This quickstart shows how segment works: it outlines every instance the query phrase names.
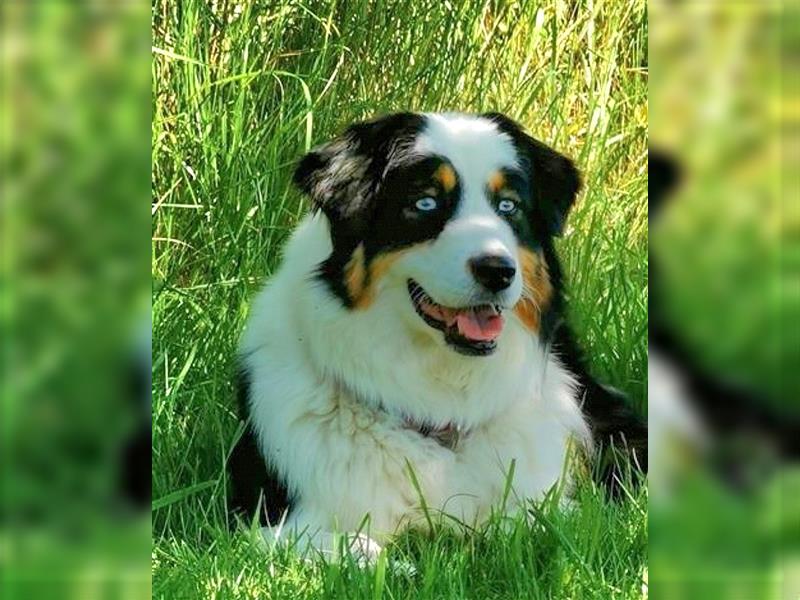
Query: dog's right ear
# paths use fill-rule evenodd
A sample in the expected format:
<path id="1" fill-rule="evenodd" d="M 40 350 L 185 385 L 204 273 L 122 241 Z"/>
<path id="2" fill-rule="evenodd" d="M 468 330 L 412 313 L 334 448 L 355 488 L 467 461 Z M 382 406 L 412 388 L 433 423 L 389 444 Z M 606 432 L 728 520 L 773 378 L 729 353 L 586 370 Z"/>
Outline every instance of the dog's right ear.
<path id="1" fill-rule="evenodd" d="M 398 113 L 352 125 L 340 136 L 315 148 L 303 157 L 295 170 L 293 180 L 296 186 L 310 197 L 314 209 L 323 211 L 331 224 L 332 233 L 338 237 L 359 238 L 367 230 L 374 207 L 372 201 L 394 156 L 414 134 L 422 128 L 423 116 L 412 113 Z"/>

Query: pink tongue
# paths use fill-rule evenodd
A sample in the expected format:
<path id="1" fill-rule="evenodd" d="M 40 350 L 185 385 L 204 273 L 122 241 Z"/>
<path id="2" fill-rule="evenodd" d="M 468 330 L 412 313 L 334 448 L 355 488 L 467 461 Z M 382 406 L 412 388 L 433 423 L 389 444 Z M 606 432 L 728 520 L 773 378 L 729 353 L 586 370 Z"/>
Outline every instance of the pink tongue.
<path id="1" fill-rule="evenodd" d="M 471 309 L 457 313 L 456 321 L 459 332 L 462 336 L 471 340 L 486 341 L 491 341 L 497 338 L 500 334 L 504 324 L 504 320 L 502 316 L 493 312 L 489 309 Z"/>

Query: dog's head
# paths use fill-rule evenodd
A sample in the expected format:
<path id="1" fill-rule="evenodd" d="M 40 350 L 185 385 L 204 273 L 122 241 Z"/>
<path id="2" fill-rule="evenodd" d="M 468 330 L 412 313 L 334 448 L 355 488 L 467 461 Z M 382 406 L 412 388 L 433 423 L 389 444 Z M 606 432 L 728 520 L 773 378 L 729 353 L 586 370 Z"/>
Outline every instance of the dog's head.
<path id="1" fill-rule="evenodd" d="M 293 179 L 329 220 L 333 252 L 320 266 L 319 275 L 348 310 L 368 310 L 377 302 L 395 302 L 398 315 L 413 328 L 429 333 L 462 354 L 481 356 L 494 352 L 508 316 L 535 333 L 554 293 L 543 250 L 560 231 L 580 186 L 579 174 L 571 161 L 525 133 L 514 121 L 495 113 L 481 115 L 400 113 L 351 126 L 339 137 L 311 151 L 300 162 Z"/>

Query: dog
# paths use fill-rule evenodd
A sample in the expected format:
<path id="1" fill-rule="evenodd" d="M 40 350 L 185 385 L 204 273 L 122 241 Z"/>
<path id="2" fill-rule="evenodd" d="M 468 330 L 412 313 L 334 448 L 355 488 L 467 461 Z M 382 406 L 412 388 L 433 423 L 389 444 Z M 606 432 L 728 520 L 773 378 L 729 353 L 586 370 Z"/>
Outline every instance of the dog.
<path id="1" fill-rule="evenodd" d="M 257 511 L 269 539 L 289 531 L 325 552 L 334 532 L 357 533 L 368 527 L 368 553 L 402 530 L 431 528 L 431 514 L 452 516 L 441 523 L 480 524 L 498 510 L 510 515 L 525 510 L 526 503 L 572 481 L 571 456 L 616 443 L 631 463 L 646 471 L 646 425 L 619 393 L 592 380 L 566 321 L 561 268 L 554 247 L 581 186 L 580 174 L 571 160 L 526 133 L 520 125 L 502 114 L 399 113 L 352 125 L 342 135 L 312 150 L 299 161 L 293 180 L 314 207 L 288 240 L 280 268 L 255 299 L 239 346 L 241 409 L 246 428 L 230 459 L 233 509 L 251 518 Z M 598 476 L 612 488 L 621 480 L 614 460 Z"/>

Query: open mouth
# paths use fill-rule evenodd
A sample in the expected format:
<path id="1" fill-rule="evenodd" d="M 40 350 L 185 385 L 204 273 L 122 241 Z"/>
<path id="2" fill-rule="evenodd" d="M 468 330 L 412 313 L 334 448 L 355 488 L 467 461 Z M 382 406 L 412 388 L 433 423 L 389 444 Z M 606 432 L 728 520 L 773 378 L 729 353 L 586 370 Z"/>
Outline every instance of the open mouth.
<path id="1" fill-rule="evenodd" d="M 408 290 L 415 310 L 428 325 L 443 332 L 446 342 L 459 353 L 472 356 L 485 356 L 491 354 L 496 348 L 496 341 L 502 331 L 504 324 L 501 306 L 493 304 L 483 304 L 458 308 L 446 307 L 435 302 L 417 282 L 408 279 Z"/>

